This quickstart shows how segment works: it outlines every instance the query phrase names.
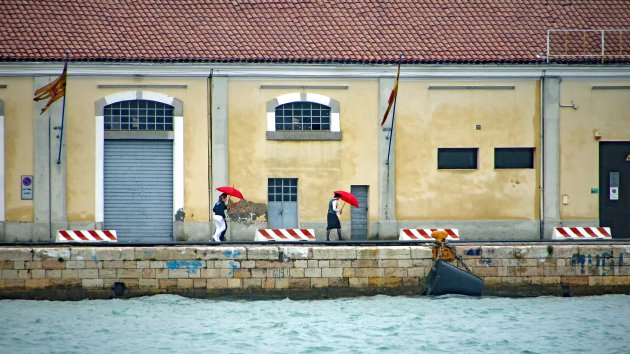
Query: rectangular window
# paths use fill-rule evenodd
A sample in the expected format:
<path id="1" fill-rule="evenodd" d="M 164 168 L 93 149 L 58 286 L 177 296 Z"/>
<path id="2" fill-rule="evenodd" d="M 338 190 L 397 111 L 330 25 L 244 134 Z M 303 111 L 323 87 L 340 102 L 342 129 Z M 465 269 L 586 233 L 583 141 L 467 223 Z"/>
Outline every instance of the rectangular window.
<path id="1" fill-rule="evenodd" d="M 478 148 L 438 148 L 438 169 L 477 169 L 477 164 Z"/>
<path id="2" fill-rule="evenodd" d="M 297 201 L 297 178 L 268 178 L 268 201 Z"/>
<path id="3" fill-rule="evenodd" d="M 495 148 L 494 157 L 495 165 L 495 169 L 530 169 L 534 168 L 534 148 Z"/>

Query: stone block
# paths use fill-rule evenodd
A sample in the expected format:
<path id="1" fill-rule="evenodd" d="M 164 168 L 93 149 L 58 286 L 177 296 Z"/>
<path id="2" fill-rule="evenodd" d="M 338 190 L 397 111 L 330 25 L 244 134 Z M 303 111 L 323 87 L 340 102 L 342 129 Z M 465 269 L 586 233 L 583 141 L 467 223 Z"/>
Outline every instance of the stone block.
<path id="1" fill-rule="evenodd" d="M 138 279 L 142 277 L 142 270 L 133 268 L 135 269 L 118 269 L 117 272 L 117 277 L 121 279 L 129 279 L 133 278 Z M 170 277 L 173 278 L 177 278 L 175 277 Z"/>
<path id="2" fill-rule="evenodd" d="M 125 258 L 114 259 L 117 260 L 132 260 L 139 259 L 137 260 L 160 261 L 165 261 L 171 259 L 167 248 L 161 247 L 134 247 L 134 256 L 130 258 L 125 257 Z"/>
<path id="3" fill-rule="evenodd" d="M 85 261 L 72 261 L 70 260 L 65 262 L 65 268 L 68 269 L 84 269 L 85 267 Z"/>
<path id="4" fill-rule="evenodd" d="M 329 279 L 327 278 L 312 278 L 311 281 L 311 287 L 316 288 L 324 288 L 329 286 Z"/>
<path id="5" fill-rule="evenodd" d="M 411 257 L 413 259 L 432 259 L 432 246 L 431 246 L 425 245 L 427 246 L 412 246 L 410 247 Z"/>
<path id="6" fill-rule="evenodd" d="M 315 268 L 319 267 L 319 261 L 317 260 L 308 260 L 307 263 L 307 268 Z"/>
<path id="7" fill-rule="evenodd" d="M 177 281 L 177 288 L 180 289 L 192 289 L 194 288 L 193 284 L 193 279 L 186 279 L 178 278 Z"/>
<path id="8" fill-rule="evenodd" d="M 498 267 L 482 267 L 484 266 L 478 267 L 476 266 L 471 268 L 472 273 L 476 275 L 481 277 L 492 276 L 498 276 Z"/>
<path id="9" fill-rule="evenodd" d="M 491 246 L 483 245 L 481 251 L 484 258 L 503 259 L 507 259 L 516 258 L 514 254 L 514 247 L 504 246 Z"/>
<path id="10" fill-rule="evenodd" d="M 417 278 L 403 278 L 403 286 L 409 288 L 419 288 L 420 286 L 420 280 Z"/>
<path id="11" fill-rule="evenodd" d="M 262 288 L 262 279 L 258 278 L 250 278 L 246 279 L 242 279 L 243 281 L 242 289 L 253 288 Z"/>
<path id="12" fill-rule="evenodd" d="M 24 264 L 24 269 L 29 269 L 33 270 L 38 269 L 42 269 L 42 261 L 25 261 Z M 4 269 L 1 267 L 0 265 L 0 269 Z M 12 268 L 5 268 L 7 269 L 11 269 Z M 18 268 L 14 268 L 12 269 L 17 269 Z"/>
<path id="13" fill-rule="evenodd" d="M 392 246 L 388 247 L 383 247 L 379 248 L 379 253 L 378 258 L 379 260 L 390 259 L 411 259 L 411 252 L 409 246 Z"/>
<path id="14" fill-rule="evenodd" d="M 378 260 L 374 259 L 365 259 L 361 260 L 356 260 L 352 261 L 352 263 L 351 267 L 354 268 L 377 268 L 378 266 Z"/>
<path id="15" fill-rule="evenodd" d="M 279 260 L 279 251 L 278 247 L 272 246 L 265 246 L 263 247 L 251 247 L 247 249 L 247 254 L 246 258 L 249 260 Z"/>
<path id="16" fill-rule="evenodd" d="M 349 281 L 349 286 L 355 288 L 367 288 L 369 285 L 368 278 L 364 278 L 352 277 L 348 279 Z"/>
<path id="17" fill-rule="evenodd" d="M 278 289 L 287 289 L 289 286 L 289 279 L 287 278 L 278 278 L 280 279 L 275 279 L 275 288 Z"/>
<path id="18" fill-rule="evenodd" d="M 328 260 L 320 260 L 318 263 L 318 267 L 321 268 L 329 268 L 330 266 L 330 261 Z"/>
<path id="19" fill-rule="evenodd" d="M 4 261 L 0 261 L 0 270 L 5 269 L 15 269 L 14 266 L 14 261 L 8 260 L 2 260 Z M 40 266 L 41 268 L 41 262 L 39 262 Z M 26 261 L 29 262 L 31 261 Z"/>
<path id="20" fill-rule="evenodd" d="M 51 281 L 48 279 L 25 279 L 24 282 L 24 288 L 27 289 L 39 289 L 49 287 L 51 286 Z"/>
<path id="21" fill-rule="evenodd" d="M 503 285 L 518 286 L 527 286 L 531 284 L 531 279 L 528 277 L 502 277 L 501 281 Z"/>
<path id="22" fill-rule="evenodd" d="M 14 260 L 59 260 L 57 259 L 70 260 L 71 258 L 71 249 L 67 247 L 62 247 L 56 248 L 32 248 L 32 254 L 30 249 L 20 249 L 16 256 L 19 258 L 14 258 Z M 0 250 L 0 259 L 2 259 L 2 250 Z M 30 254 L 30 256 L 26 256 L 25 252 Z M 28 259 L 24 259 L 24 257 L 28 257 Z"/>
<path id="23" fill-rule="evenodd" d="M 266 278 L 262 279 L 262 288 L 267 289 L 274 289 L 276 286 L 276 280 L 273 278 Z"/>
<path id="24" fill-rule="evenodd" d="M 79 269 L 79 278 L 82 279 L 98 279 L 99 277 L 98 270 L 96 269 Z"/>
<path id="25" fill-rule="evenodd" d="M 42 262 L 42 267 L 45 269 L 65 269 L 65 262 L 56 260 L 45 260 L 43 261 Z"/>
<path id="26" fill-rule="evenodd" d="M 332 268 L 348 268 L 352 266 L 352 261 L 350 260 L 331 260 L 329 263 L 329 267 Z"/>
<path id="27" fill-rule="evenodd" d="M 308 261 L 304 260 L 298 260 L 294 261 L 294 267 L 297 268 L 307 268 L 308 266 Z"/>
<path id="28" fill-rule="evenodd" d="M 328 278 L 330 288 L 331 287 L 349 287 L 349 282 L 348 278 L 334 277 L 332 278 Z"/>
<path id="29" fill-rule="evenodd" d="M 266 260 L 260 261 L 255 261 L 255 269 L 256 268 L 290 268 L 293 266 L 292 262 L 271 261 Z"/>
<path id="30" fill-rule="evenodd" d="M 361 278 L 383 277 L 384 275 L 384 270 L 381 268 L 355 268 L 355 276 Z"/>
<path id="31" fill-rule="evenodd" d="M 128 260 L 124 260 L 123 263 L 122 268 L 129 269 L 137 269 L 137 263 L 136 261 Z"/>
<path id="32" fill-rule="evenodd" d="M 389 278 L 405 278 L 408 276 L 407 269 L 395 268 L 385 268 L 384 271 L 384 277 Z"/>
<path id="33" fill-rule="evenodd" d="M 161 279 L 168 279 L 169 277 L 169 273 L 168 269 L 156 269 L 156 278 Z"/>
<path id="34" fill-rule="evenodd" d="M 76 278 L 69 278 L 65 279 L 50 279 L 52 287 L 72 287 L 81 286 L 81 280 Z"/>
<path id="35" fill-rule="evenodd" d="M 203 278 L 219 278 L 220 276 L 220 270 L 218 269 L 201 269 L 200 272 L 200 277 Z"/>
<path id="36" fill-rule="evenodd" d="M 22 269 L 20 270 L 18 270 L 18 279 L 30 279 L 32 278 L 30 270 Z"/>
<path id="37" fill-rule="evenodd" d="M 46 275 L 45 277 L 49 279 L 60 279 L 61 277 L 61 270 L 59 269 L 55 269 L 53 270 L 45 270 Z"/>
<path id="38" fill-rule="evenodd" d="M 383 268 L 393 268 L 398 266 L 398 260 L 393 260 L 387 259 L 389 260 L 379 260 L 378 263 L 378 267 Z M 408 261 L 411 262 L 410 258 Z"/>
<path id="39" fill-rule="evenodd" d="M 497 286 L 501 285 L 502 281 L 502 277 L 492 276 L 486 276 L 488 277 L 483 277 L 484 285 L 485 286 Z"/>
<path id="40" fill-rule="evenodd" d="M 155 279 L 156 277 L 156 269 L 146 268 L 145 269 L 141 269 L 142 271 L 142 278 L 147 279 Z"/>
<path id="41" fill-rule="evenodd" d="M 547 246 L 551 246 L 552 255 L 551 258 L 560 259 L 571 259 L 572 255 L 577 254 L 578 252 L 578 245 L 572 245 L 555 243 Z"/>
<path id="42" fill-rule="evenodd" d="M 319 268 L 306 268 L 304 271 L 304 276 L 307 278 L 318 278 L 322 277 L 322 270 Z"/>
<path id="43" fill-rule="evenodd" d="M 615 276 L 614 279 L 614 285 L 619 286 L 629 286 L 630 284 L 630 276 L 624 275 L 622 276 Z"/>
<path id="44" fill-rule="evenodd" d="M 310 268 L 292 268 L 294 269 L 290 269 L 290 277 L 293 278 L 304 278 L 305 276 L 305 270 Z"/>
<path id="45" fill-rule="evenodd" d="M 175 279 L 158 279 L 159 288 L 164 289 L 172 289 L 177 288 L 177 280 Z"/>
<path id="46" fill-rule="evenodd" d="M 369 287 L 384 288 L 391 288 L 400 287 L 402 284 L 402 279 L 400 278 L 387 278 L 379 277 L 375 278 L 371 277 L 368 280 Z"/>
<path id="47" fill-rule="evenodd" d="M 62 279 L 77 279 L 79 278 L 79 274 L 77 269 L 64 269 L 62 270 L 61 271 Z"/>
<path id="48" fill-rule="evenodd" d="M 73 248 L 71 258 L 73 260 L 87 260 L 103 262 L 104 261 L 113 261 L 134 260 L 136 255 L 136 249 L 132 247 L 100 247 L 96 248 Z"/>
<path id="49" fill-rule="evenodd" d="M 121 260 L 117 260 L 119 261 L 103 261 L 102 264 L 103 262 L 102 268 L 105 269 L 119 269 L 123 268 L 123 266 L 124 262 Z"/>
<path id="50" fill-rule="evenodd" d="M 514 247 L 514 257 L 518 259 L 543 259 L 551 257 L 553 253 L 550 254 L 547 248 L 547 246 L 543 245 L 533 245 L 529 246 L 520 246 Z"/>
<path id="51" fill-rule="evenodd" d="M 13 269 L 18 270 L 22 270 L 26 269 L 26 265 L 25 263 L 29 261 L 16 261 L 15 260 Z"/>
<path id="52" fill-rule="evenodd" d="M 34 279 L 41 279 L 46 278 L 46 271 L 43 269 L 35 269 L 31 270 L 31 277 Z"/>
<path id="53" fill-rule="evenodd" d="M 365 259 L 372 260 L 378 259 L 379 251 L 379 247 L 375 246 L 364 246 L 362 247 L 358 247 L 356 250 L 356 259 L 363 260 Z"/>
<path id="54" fill-rule="evenodd" d="M 349 246 L 327 247 L 322 247 L 316 246 L 311 249 L 313 259 L 320 260 L 322 259 L 333 260 L 357 259 L 357 253 L 358 251 L 356 247 Z"/>
<path id="55" fill-rule="evenodd" d="M 233 271 L 232 276 L 234 278 L 238 278 L 242 279 L 246 278 L 250 278 L 252 277 L 250 269 L 237 269 Z"/>
<path id="56" fill-rule="evenodd" d="M 22 261 L 41 260 L 41 258 L 34 258 L 34 253 L 31 252 L 31 248 L 11 247 L 4 247 L 0 249 L 0 261 Z M 67 254 L 69 255 L 69 251 Z"/>
<path id="57" fill-rule="evenodd" d="M 434 263 L 432 259 L 413 259 L 411 260 L 412 264 L 412 267 L 419 267 L 428 268 L 432 268 L 433 264 Z"/>
<path id="58" fill-rule="evenodd" d="M 279 246 L 280 257 L 278 257 L 284 261 L 299 260 L 306 260 L 310 259 L 310 253 L 311 247 L 295 246 Z"/>
<path id="59" fill-rule="evenodd" d="M 159 286 L 159 280 L 157 279 L 139 279 L 139 288 L 158 288 Z"/>
<path id="60" fill-rule="evenodd" d="M 81 282 L 81 286 L 84 288 L 95 288 L 100 289 L 104 287 L 104 283 L 103 279 L 82 279 Z"/>
<path id="61" fill-rule="evenodd" d="M 342 275 L 342 276 L 347 278 L 350 277 L 355 277 L 355 268 L 343 268 Z"/>
<path id="62" fill-rule="evenodd" d="M 156 269 L 165 268 L 165 262 L 163 261 L 149 261 L 149 268 L 151 268 Z"/>
<path id="63" fill-rule="evenodd" d="M 343 275 L 343 268 L 322 268 L 321 271 L 321 276 L 325 278 L 341 278 Z"/>
<path id="64" fill-rule="evenodd" d="M 424 277 L 430 272 L 430 268 L 422 267 L 413 267 L 407 269 L 407 277 L 420 278 Z"/>
<path id="65" fill-rule="evenodd" d="M 228 279 L 227 280 L 227 284 L 228 288 L 239 288 L 239 289 L 243 287 L 243 279 L 234 278 L 230 278 Z"/>
<path id="66" fill-rule="evenodd" d="M 301 289 L 310 288 L 310 282 L 311 278 L 289 278 L 289 288 L 299 288 Z"/>
<path id="67" fill-rule="evenodd" d="M 25 286 L 25 280 L 23 279 L 3 279 L 5 289 L 23 289 Z"/>
<path id="68" fill-rule="evenodd" d="M 9 280 L 18 279 L 18 270 L 8 269 L 4 269 L 0 271 L 0 278 L 2 279 Z"/>
<path id="69" fill-rule="evenodd" d="M 247 268 L 251 269 L 256 267 L 257 262 L 256 261 L 242 260 L 241 262 L 240 260 L 241 266 L 241 268 Z M 260 261 L 263 262 L 268 262 L 266 261 Z"/>
<path id="70" fill-rule="evenodd" d="M 397 260 L 395 265 L 392 267 L 404 268 L 408 268 L 412 267 L 412 260 Z"/>
<path id="71" fill-rule="evenodd" d="M 150 265 L 151 261 L 137 261 L 136 263 L 136 267 L 139 269 L 145 269 L 150 268 Z"/>
<path id="72" fill-rule="evenodd" d="M 250 271 L 251 277 L 252 278 L 266 278 L 267 274 L 267 269 L 254 268 L 252 269 L 246 269 Z"/>
<path id="73" fill-rule="evenodd" d="M 566 286 L 588 286 L 589 282 L 589 277 L 587 276 L 562 276 L 561 275 L 560 280 L 561 285 Z"/>
<path id="74" fill-rule="evenodd" d="M 117 271 L 114 269 L 101 269 L 97 271 L 99 272 L 99 278 L 104 279 L 112 279 L 117 278 Z"/>
<path id="75" fill-rule="evenodd" d="M 193 279 L 193 288 L 198 289 L 199 289 L 207 288 L 207 279 L 204 279 L 197 278 Z"/>
<path id="76" fill-rule="evenodd" d="M 227 284 L 227 279 L 206 279 L 206 288 L 209 289 L 225 289 L 228 287 Z"/>

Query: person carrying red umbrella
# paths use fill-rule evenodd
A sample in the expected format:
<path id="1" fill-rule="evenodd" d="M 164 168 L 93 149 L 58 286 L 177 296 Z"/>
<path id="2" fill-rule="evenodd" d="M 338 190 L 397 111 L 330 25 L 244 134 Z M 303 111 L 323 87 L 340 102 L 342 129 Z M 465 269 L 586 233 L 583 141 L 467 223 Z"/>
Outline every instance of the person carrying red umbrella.
<path id="1" fill-rule="evenodd" d="M 329 237 L 331 229 L 337 229 L 338 240 L 342 241 L 341 230 L 341 226 L 338 214 L 342 213 L 341 207 L 340 209 L 338 205 L 338 200 L 340 199 L 341 195 L 335 192 L 333 199 L 330 200 L 328 204 L 327 222 L 326 237 L 326 241 L 330 241 Z"/>
<path id="2" fill-rule="evenodd" d="M 216 242 L 220 242 L 225 241 L 225 234 L 227 230 L 226 216 L 225 213 L 227 209 L 226 201 L 229 194 L 240 199 L 244 199 L 242 193 L 235 188 L 226 186 L 216 188 L 216 190 L 222 192 L 218 200 L 215 204 L 213 208 L 213 219 L 215 223 L 216 228 L 215 233 L 212 238 Z"/>

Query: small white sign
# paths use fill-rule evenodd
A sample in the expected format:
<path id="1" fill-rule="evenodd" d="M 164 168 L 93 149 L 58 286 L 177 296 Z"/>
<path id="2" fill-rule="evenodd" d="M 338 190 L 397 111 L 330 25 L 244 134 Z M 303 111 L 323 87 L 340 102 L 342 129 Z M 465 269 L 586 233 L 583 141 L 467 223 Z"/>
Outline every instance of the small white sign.
<path id="1" fill-rule="evenodd" d="M 610 200 L 618 200 L 619 198 L 618 191 L 618 187 L 610 187 Z"/>
<path id="2" fill-rule="evenodd" d="M 21 199 L 24 200 L 33 200 L 33 176 L 31 175 L 24 175 L 22 176 L 21 177 Z"/>

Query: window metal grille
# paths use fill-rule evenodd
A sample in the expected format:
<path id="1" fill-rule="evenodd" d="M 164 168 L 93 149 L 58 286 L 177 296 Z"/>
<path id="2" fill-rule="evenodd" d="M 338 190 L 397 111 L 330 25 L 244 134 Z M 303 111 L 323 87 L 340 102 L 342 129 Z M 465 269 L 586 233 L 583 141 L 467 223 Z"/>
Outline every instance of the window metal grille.
<path id="1" fill-rule="evenodd" d="M 124 131 L 173 131 L 173 107 L 164 103 L 146 100 L 130 100 L 113 103 L 104 107 L 104 120 L 105 130 Z"/>
<path id="2" fill-rule="evenodd" d="M 275 201 L 297 201 L 297 178 L 268 178 L 268 201 L 272 202 Z"/>
<path id="3" fill-rule="evenodd" d="M 438 169 L 477 169 L 477 164 L 478 148 L 438 148 Z"/>
<path id="4" fill-rule="evenodd" d="M 534 148 L 495 148 L 494 154 L 495 160 L 495 169 L 534 169 Z"/>
<path id="5" fill-rule="evenodd" d="M 312 130 L 317 131 L 326 130 L 330 130 L 330 122 L 331 108 L 321 104 L 310 102 L 290 102 L 276 107 L 275 123 L 276 131 L 289 130 Z"/>

